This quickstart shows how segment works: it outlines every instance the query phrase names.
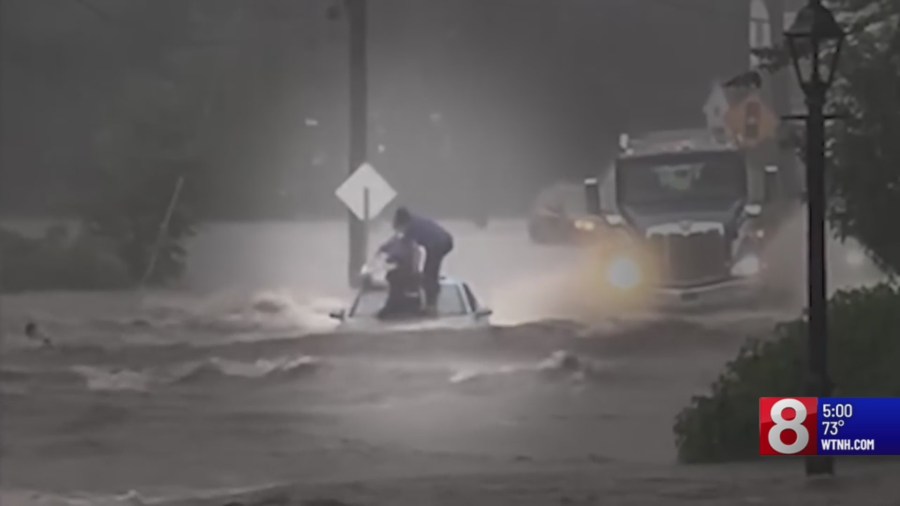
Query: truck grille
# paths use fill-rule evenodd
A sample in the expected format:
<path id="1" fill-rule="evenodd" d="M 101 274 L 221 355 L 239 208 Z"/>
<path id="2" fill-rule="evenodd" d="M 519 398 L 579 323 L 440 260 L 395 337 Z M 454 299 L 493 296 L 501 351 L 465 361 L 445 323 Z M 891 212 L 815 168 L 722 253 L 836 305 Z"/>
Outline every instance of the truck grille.
<path id="1" fill-rule="evenodd" d="M 685 235 L 677 234 L 655 235 L 648 238 L 654 252 L 662 268 L 663 283 L 671 287 L 699 285 L 725 278 L 728 274 L 728 249 L 722 233 L 715 231 L 707 231 Z"/>

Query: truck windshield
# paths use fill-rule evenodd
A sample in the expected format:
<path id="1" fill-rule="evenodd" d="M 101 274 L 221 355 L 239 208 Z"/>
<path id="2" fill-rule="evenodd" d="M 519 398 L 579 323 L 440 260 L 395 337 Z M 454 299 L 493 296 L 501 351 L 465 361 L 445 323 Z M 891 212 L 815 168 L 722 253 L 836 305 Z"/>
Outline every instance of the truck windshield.
<path id="1" fill-rule="evenodd" d="M 635 206 L 692 207 L 729 205 L 744 198 L 746 194 L 746 180 L 745 167 L 742 157 L 734 153 L 702 153 L 659 156 L 621 160 L 617 164 L 617 184 L 620 203 Z"/>

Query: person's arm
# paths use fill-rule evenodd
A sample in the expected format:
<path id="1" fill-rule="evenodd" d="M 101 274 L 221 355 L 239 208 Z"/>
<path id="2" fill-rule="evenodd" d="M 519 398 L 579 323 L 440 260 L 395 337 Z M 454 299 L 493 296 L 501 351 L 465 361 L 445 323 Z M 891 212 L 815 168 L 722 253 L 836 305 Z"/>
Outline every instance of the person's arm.
<path id="1" fill-rule="evenodd" d="M 379 247 L 374 256 L 375 257 L 381 257 L 382 261 L 388 262 L 390 263 L 397 250 L 397 237 L 392 237 Z"/>

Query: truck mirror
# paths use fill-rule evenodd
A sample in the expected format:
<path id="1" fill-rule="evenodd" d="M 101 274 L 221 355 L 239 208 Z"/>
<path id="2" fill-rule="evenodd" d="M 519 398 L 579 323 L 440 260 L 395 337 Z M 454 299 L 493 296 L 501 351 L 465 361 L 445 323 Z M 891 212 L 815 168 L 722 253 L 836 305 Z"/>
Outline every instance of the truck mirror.
<path id="1" fill-rule="evenodd" d="M 585 195 L 588 213 L 592 215 L 601 216 L 601 206 L 599 182 L 597 178 L 587 178 L 584 182 Z"/>

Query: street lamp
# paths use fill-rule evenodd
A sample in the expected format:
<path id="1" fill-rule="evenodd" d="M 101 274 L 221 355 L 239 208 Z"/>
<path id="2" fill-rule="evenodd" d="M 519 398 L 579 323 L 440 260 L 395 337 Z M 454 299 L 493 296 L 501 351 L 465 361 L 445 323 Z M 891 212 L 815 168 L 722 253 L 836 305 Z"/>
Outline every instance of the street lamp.
<path id="1" fill-rule="evenodd" d="M 808 222 L 808 306 L 809 394 L 818 397 L 828 397 L 832 390 L 827 363 L 827 309 L 825 235 L 826 196 L 825 181 L 825 118 L 824 109 L 827 92 L 833 81 L 845 34 L 830 11 L 822 5 L 820 0 L 809 0 L 808 4 L 799 11 L 792 26 L 784 34 L 798 80 L 805 96 L 807 105 L 806 126 L 806 163 Z M 808 457 L 806 461 L 806 475 L 834 474 L 834 464 L 830 457 Z"/>
<path id="2" fill-rule="evenodd" d="M 796 15 L 794 23 L 784 34 L 798 80 L 805 94 L 809 97 L 818 93 L 824 97 L 834 78 L 845 34 L 831 12 L 821 4 L 821 0 L 811 0 Z"/>

